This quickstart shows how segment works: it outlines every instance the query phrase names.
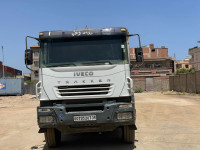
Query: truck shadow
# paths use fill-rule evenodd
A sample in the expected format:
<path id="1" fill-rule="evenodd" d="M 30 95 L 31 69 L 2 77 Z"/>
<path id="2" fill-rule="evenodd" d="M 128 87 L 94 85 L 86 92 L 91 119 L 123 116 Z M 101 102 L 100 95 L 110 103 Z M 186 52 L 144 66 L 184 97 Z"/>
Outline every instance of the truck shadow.
<path id="1" fill-rule="evenodd" d="M 60 146 L 57 148 L 47 148 L 46 144 L 43 149 L 44 150 L 85 150 L 126 150 L 132 150 L 135 148 L 133 144 L 127 144 L 123 142 L 122 137 L 122 133 L 120 129 L 118 129 L 113 132 L 108 132 L 100 134 L 96 133 L 78 134 L 68 135 L 64 135 L 62 136 L 62 140 Z"/>

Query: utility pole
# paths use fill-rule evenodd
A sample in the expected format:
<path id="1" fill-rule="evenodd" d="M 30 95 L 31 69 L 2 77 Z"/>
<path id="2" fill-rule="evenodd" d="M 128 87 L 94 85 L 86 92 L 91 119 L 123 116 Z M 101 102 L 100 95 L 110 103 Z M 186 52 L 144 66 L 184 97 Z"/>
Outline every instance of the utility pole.
<path id="1" fill-rule="evenodd" d="M 176 66 L 176 54 L 174 52 L 174 59 L 173 57 L 174 65 L 174 72 L 175 74 L 177 69 Z"/>
<path id="2" fill-rule="evenodd" d="M 4 50 L 2 45 L 2 58 L 3 56 L 2 61 L 3 73 L 3 78 L 5 78 L 4 71 Z"/>

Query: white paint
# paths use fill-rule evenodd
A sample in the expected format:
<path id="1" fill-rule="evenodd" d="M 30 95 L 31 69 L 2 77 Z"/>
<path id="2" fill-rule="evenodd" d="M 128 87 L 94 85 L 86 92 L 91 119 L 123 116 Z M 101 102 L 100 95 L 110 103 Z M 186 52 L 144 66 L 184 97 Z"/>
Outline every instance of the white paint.
<path id="1" fill-rule="evenodd" d="M 99 70 L 94 70 L 94 75 L 92 76 L 84 76 L 74 77 L 74 71 L 70 71 L 58 72 L 49 68 L 40 68 L 40 77 L 39 79 L 42 83 L 41 97 L 40 100 L 46 100 L 51 99 L 55 100 L 66 99 L 66 97 L 64 96 L 60 96 L 56 90 L 57 90 L 57 86 L 75 85 L 79 85 L 104 84 L 111 84 L 112 88 L 110 89 L 108 94 L 103 95 L 99 95 L 71 96 L 67 96 L 68 99 L 79 99 L 96 98 L 117 97 L 128 96 L 130 95 L 128 91 L 127 78 L 130 78 L 130 71 L 129 64 L 120 64 L 118 65 L 113 65 L 116 67 L 106 68 L 110 66 L 111 65 L 104 65 L 105 69 Z M 79 69 L 82 70 L 81 68 L 87 67 L 85 66 L 79 66 Z M 89 66 L 93 68 L 99 66 Z M 47 95 L 45 94 L 44 90 L 46 91 Z M 103 68 L 103 65 L 100 67 Z M 66 68 L 68 67 L 64 67 L 62 68 Z"/>

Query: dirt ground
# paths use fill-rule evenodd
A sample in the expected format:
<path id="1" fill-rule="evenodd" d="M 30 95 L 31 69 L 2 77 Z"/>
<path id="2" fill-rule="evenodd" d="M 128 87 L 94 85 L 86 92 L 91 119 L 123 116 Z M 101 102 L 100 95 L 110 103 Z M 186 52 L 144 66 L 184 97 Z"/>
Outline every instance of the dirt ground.
<path id="1" fill-rule="evenodd" d="M 136 132 L 136 139 L 135 146 L 123 143 L 121 139 L 121 130 L 117 130 L 113 132 L 99 134 L 95 133 L 84 134 L 64 135 L 62 137 L 62 141 L 60 147 L 51 150 L 93 150 L 130 150 L 134 149 L 139 150 L 200 150 L 200 96 L 180 95 L 167 95 L 156 92 L 151 93 L 147 93 L 135 94 L 137 114 L 137 122 L 136 122 L 138 129 Z M 43 134 L 38 134 L 38 129 L 36 117 L 36 108 L 39 103 L 33 96 L 27 95 L 22 96 L 18 96 L 0 97 L 0 150 L 47 150 L 44 140 Z"/>

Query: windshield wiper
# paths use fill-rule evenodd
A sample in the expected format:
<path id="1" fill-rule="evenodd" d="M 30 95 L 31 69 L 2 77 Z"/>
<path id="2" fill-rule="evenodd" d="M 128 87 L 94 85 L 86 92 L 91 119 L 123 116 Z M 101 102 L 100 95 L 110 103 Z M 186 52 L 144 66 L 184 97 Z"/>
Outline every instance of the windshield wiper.
<path id="1" fill-rule="evenodd" d="M 103 64 L 101 63 L 106 64 L 107 63 L 112 64 L 112 62 L 108 60 L 104 60 L 106 61 L 93 61 L 89 62 L 91 61 L 87 62 L 81 63 L 83 64 L 99 64 L 97 63 Z"/>
<path id="2" fill-rule="evenodd" d="M 45 66 L 49 67 L 59 67 L 72 66 L 76 66 L 76 64 L 72 63 L 64 63 L 66 64 L 62 64 L 48 65 Z"/>

